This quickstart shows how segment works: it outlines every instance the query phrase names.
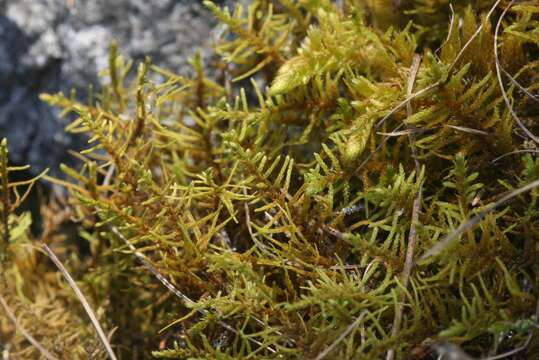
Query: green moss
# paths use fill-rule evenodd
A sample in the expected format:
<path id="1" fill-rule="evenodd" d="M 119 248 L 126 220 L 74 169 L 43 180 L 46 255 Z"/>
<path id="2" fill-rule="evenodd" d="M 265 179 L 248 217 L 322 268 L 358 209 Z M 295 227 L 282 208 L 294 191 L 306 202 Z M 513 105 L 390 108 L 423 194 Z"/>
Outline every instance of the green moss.
<path id="1" fill-rule="evenodd" d="M 104 328 L 114 331 L 110 341 L 120 358 L 235 359 L 322 359 L 436 358 L 435 349 L 467 352 L 480 358 L 525 346 L 518 354 L 532 359 L 537 352 L 537 264 L 539 230 L 537 145 L 522 129 L 539 134 L 536 106 L 532 104 L 536 91 L 538 7 L 527 1 L 509 10 L 496 38 L 494 25 L 504 10 L 492 1 L 455 2 L 453 17 L 446 1 L 341 1 L 255 1 L 247 8 L 237 7 L 233 12 L 205 2 L 230 33 L 215 45 L 215 55 L 207 65 L 195 55 L 192 76 L 180 76 L 144 62 L 132 82 L 127 81 L 131 65 L 112 46 L 108 84 L 87 104 L 61 94 L 43 95 L 45 101 L 77 116 L 66 131 L 89 134 L 89 148 L 80 154 L 81 169 L 63 168 L 73 182 L 54 181 L 70 192 L 66 204 L 78 226 L 80 238 L 89 245 L 89 255 L 63 255 L 87 296 L 98 310 Z M 78 317 L 81 331 L 92 333 L 75 299 L 66 300 L 63 313 Z M 512 113 L 503 97 L 495 65 L 495 38 L 501 67 L 514 77 L 500 75 Z M 26 287 L 38 286 L 28 273 L 20 273 Z M 57 283 L 51 285 L 50 297 L 65 290 Z M 68 241 L 48 239 L 64 250 Z"/>

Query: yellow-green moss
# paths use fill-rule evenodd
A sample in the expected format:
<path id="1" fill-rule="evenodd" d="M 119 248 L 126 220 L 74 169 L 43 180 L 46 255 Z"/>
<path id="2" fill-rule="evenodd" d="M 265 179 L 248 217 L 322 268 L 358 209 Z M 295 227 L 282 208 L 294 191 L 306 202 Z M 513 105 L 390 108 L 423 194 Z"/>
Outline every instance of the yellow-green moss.
<path id="1" fill-rule="evenodd" d="M 539 134 L 537 95 L 539 9 L 531 0 L 508 10 L 496 39 L 502 70 L 502 84 L 519 123 L 503 99 L 494 58 L 495 25 L 508 1 L 453 2 L 454 15 L 445 1 L 281 1 L 254 0 L 250 6 L 230 11 L 205 2 L 227 30 L 208 64 L 195 55 L 192 76 L 181 76 L 144 62 L 131 83 L 126 78 L 131 66 L 112 46 L 110 61 L 110 85 L 103 87 L 91 103 L 81 103 L 61 94 L 43 95 L 43 100 L 77 116 L 66 130 L 89 135 L 89 148 L 80 154 L 81 169 L 63 168 L 73 182 L 54 181 L 68 189 L 68 205 L 89 255 L 64 254 L 65 260 L 100 315 L 104 327 L 112 331 L 111 342 L 120 358 L 229 359 L 436 359 L 435 349 L 461 349 L 476 357 L 494 356 L 527 344 L 518 355 L 530 359 L 537 355 L 537 289 L 539 228 L 538 189 L 532 189 L 492 209 L 494 203 L 508 193 L 539 179 L 538 146 L 522 129 Z M 65 295 L 63 316 L 73 316 L 82 332 L 92 333 L 77 303 L 57 281 L 48 285 L 49 302 Z M 474 216 L 482 218 L 433 255 L 419 262 L 420 257 Z M 23 283 L 28 292 L 44 284 L 26 270 L 15 275 L 7 271 L 2 281 Z M 64 349 L 48 348 L 62 358 L 74 358 Z M 17 337 L 13 347 L 35 354 Z M 47 238 L 60 249 L 66 248 L 66 240 Z M 40 254 L 32 255 L 41 267 L 48 260 Z M 28 296 L 11 289 L 11 296 Z M 14 269 L 14 261 L 1 265 Z"/>

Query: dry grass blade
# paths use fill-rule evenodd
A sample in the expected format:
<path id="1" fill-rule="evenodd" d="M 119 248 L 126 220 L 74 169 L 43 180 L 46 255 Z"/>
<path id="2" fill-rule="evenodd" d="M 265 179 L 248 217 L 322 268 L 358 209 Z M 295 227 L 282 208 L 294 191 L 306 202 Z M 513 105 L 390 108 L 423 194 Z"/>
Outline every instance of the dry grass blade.
<path id="1" fill-rule="evenodd" d="M 486 215 L 499 207 L 508 201 L 521 194 L 529 191 L 539 186 L 539 180 L 536 180 L 528 184 L 511 192 L 503 197 L 492 205 L 467 221 L 460 225 L 457 229 L 441 240 L 422 255 L 419 260 L 422 261 L 438 254 L 443 250 L 457 237 L 464 232 L 470 229 L 482 220 Z"/>
<path id="2" fill-rule="evenodd" d="M 139 251 L 137 251 L 136 247 L 129 242 L 120 232 L 115 226 L 111 226 L 111 231 L 126 244 L 135 256 L 143 265 L 147 269 L 169 290 L 177 297 L 181 299 L 185 304 L 193 305 L 196 303 L 181 292 L 160 273 Z"/>
<path id="3" fill-rule="evenodd" d="M 40 352 L 42 356 L 48 360 L 58 360 L 58 358 L 56 357 L 47 350 L 32 336 L 28 332 L 18 321 L 14 313 L 9 306 L 3 297 L 0 294 L 0 303 L 4 309 L 10 319 L 13 323 L 15 327 L 16 331 L 20 332 L 22 336 L 36 348 Z"/>
<path id="4" fill-rule="evenodd" d="M 498 157 L 492 160 L 492 163 L 494 163 L 498 161 L 503 158 L 504 158 L 513 154 L 526 153 L 532 153 L 539 154 L 539 150 L 529 149 L 520 149 L 522 150 L 517 150 L 509 152 Z"/>
<path id="5" fill-rule="evenodd" d="M 252 240 L 260 249 L 267 250 L 267 247 L 259 241 L 258 242 L 257 238 L 252 229 L 251 223 L 250 210 L 248 205 L 246 201 L 244 204 L 245 216 L 246 217 L 245 221 L 249 234 L 250 235 Z M 255 318 L 254 320 L 260 324 L 263 325 L 265 324 L 260 320 Z M 243 192 L 247 197 L 247 192 L 245 188 L 244 187 Z M 280 335 L 282 334 L 277 333 Z"/>
<path id="6" fill-rule="evenodd" d="M 421 57 L 417 54 L 415 54 L 413 58 L 412 64 L 410 70 L 410 74 L 407 83 L 407 97 L 409 97 L 412 93 L 413 88 L 417 75 L 421 61 Z M 413 109 L 410 101 L 407 104 L 407 116 L 411 116 L 413 112 Z"/>
<path id="7" fill-rule="evenodd" d="M 378 136 L 379 135 L 390 137 L 397 137 L 405 135 L 410 135 L 410 134 L 419 132 L 422 130 L 409 129 L 405 129 L 407 130 L 388 132 L 377 132 Z"/>
<path id="8" fill-rule="evenodd" d="M 245 220 L 247 228 L 252 240 L 256 243 L 256 245 L 262 248 L 266 248 L 265 245 L 258 241 L 257 240 L 256 236 L 253 232 L 251 224 L 250 210 L 248 205 L 245 201 L 244 206 L 245 214 L 246 218 Z M 261 326 L 266 326 L 266 324 L 261 320 L 255 317 L 250 317 Z M 283 333 L 275 329 L 275 333 L 278 335 L 283 336 Z M 293 339 L 289 339 L 290 344 L 295 344 L 295 341 Z M 246 196 L 247 195 L 247 191 L 244 187 L 243 192 Z"/>
<path id="9" fill-rule="evenodd" d="M 374 155 L 376 153 L 381 149 L 384 144 L 388 141 L 391 136 L 388 135 L 378 144 L 374 152 L 369 153 L 367 157 L 364 160 L 354 171 L 356 175 L 370 160 Z M 403 127 L 404 127 L 404 124 L 400 123 L 391 133 L 388 134 L 394 133 L 398 133 L 399 130 Z"/>
<path id="10" fill-rule="evenodd" d="M 447 127 L 460 131 L 473 134 L 482 135 L 488 136 L 489 134 L 486 132 L 481 130 L 465 127 L 453 125 L 448 125 L 448 124 L 443 126 Z"/>
<path id="11" fill-rule="evenodd" d="M 416 128 L 412 128 L 404 130 L 398 131 L 388 132 L 384 132 L 378 131 L 376 134 L 389 137 L 397 137 L 405 135 L 413 135 L 421 133 L 432 130 L 437 130 L 443 127 L 450 128 L 459 131 L 467 133 L 479 135 L 488 136 L 489 134 L 488 132 L 472 128 L 447 124 L 442 125 L 444 126 L 439 126 L 428 130 L 424 129 Z"/>
<path id="12" fill-rule="evenodd" d="M 315 360 L 321 360 L 327 356 L 336 346 L 346 338 L 346 336 L 356 328 L 362 320 L 366 314 L 366 312 L 362 312 L 356 319 L 356 320 L 349 325 L 345 330 L 336 340 L 317 356 Z"/>
<path id="13" fill-rule="evenodd" d="M 452 4 L 449 4 L 450 10 L 451 10 L 451 14 L 449 28 L 450 30 L 447 35 L 446 38 L 442 44 L 435 50 L 435 54 L 439 54 L 440 51 L 449 40 L 451 37 L 451 30 L 452 30 L 454 26 L 455 14 Z"/>
<path id="14" fill-rule="evenodd" d="M 438 81 L 428 86 L 423 89 L 418 91 L 415 93 L 410 95 L 396 106 L 393 108 L 376 124 L 375 129 L 378 130 L 385 121 L 394 114 L 401 109 L 406 106 L 410 101 L 423 95 L 427 93 L 435 88 L 441 84 L 442 83 Z"/>
<path id="15" fill-rule="evenodd" d="M 498 36 L 501 24 L 505 15 L 510 8 L 514 4 L 515 0 L 512 0 L 506 8 L 505 8 L 497 22 L 494 34 L 494 54 L 496 71 L 501 93 L 505 103 L 511 115 L 515 121 L 528 137 L 532 139 L 534 142 L 539 143 L 539 137 L 535 136 L 522 122 L 515 112 L 513 108 L 505 90 L 502 78 L 501 69 L 501 65 L 499 61 L 498 46 Z"/>
<path id="16" fill-rule="evenodd" d="M 177 297 L 181 299 L 186 304 L 193 305 L 197 304 L 194 301 L 180 291 L 169 281 L 146 259 L 144 255 L 139 252 L 134 245 L 130 243 L 120 231 L 115 226 L 110 226 L 112 232 L 126 244 L 132 252 L 147 270 L 148 270 L 170 291 Z M 265 348 L 272 353 L 276 353 L 276 350 L 269 346 L 265 345 L 251 336 L 245 335 L 223 321 L 219 320 L 218 324 L 227 330 L 238 336 L 245 336 L 250 341 L 260 347 Z M 209 315 L 208 311 L 201 309 L 197 309 L 198 312 L 203 315 Z M 255 319 L 257 322 L 265 325 L 261 320 Z"/>
<path id="17" fill-rule="evenodd" d="M 461 49 L 450 66 L 448 70 L 449 74 L 457 64 L 460 59 L 466 50 L 480 33 L 482 31 L 483 27 L 483 22 L 476 30 L 474 33 L 468 40 Z M 495 4 L 493 5 L 489 11 L 486 16 L 486 20 L 490 19 L 491 16 L 495 10 L 501 2 L 501 0 L 497 0 Z"/>
<path id="18" fill-rule="evenodd" d="M 438 81 L 413 94 L 407 96 L 407 98 L 401 102 L 396 106 L 392 109 L 376 124 L 375 129 L 378 130 L 383 123 L 391 116 L 403 107 L 408 105 L 410 101 L 418 97 L 427 93 L 442 84 L 442 81 Z M 480 33 L 483 28 L 483 24 L 481 24 L 474 33 L 461 49 L 451 64 L 448 69 L 448 75 L 453 70 L 462 56 L 466 50 Z M 486 19 L 489 19 L 490 17 L 501 1 L 502 0 L 498 0 L 492 7 L 487 14 Z"/>
<path id="19" fill-rule="evenodd" d="M 83 306 L 93 325 L 97 333 L 100 340 L 104 346 L 108 355 L 110 359 L 115 360 L 117 359 L 107 338 L 102 328 L 99 323 L 95 314 L 88 302 L 77 285 L 74 280 L 66 269 L 61 262 L 54 253 L 44 242 L 41 245 L 42 248 L 57 267 L 60 271 L 72 289 Z"/>
<path id="20" fill-rule="evenodd" d="M 502 67 L 500 65 L 500 70 L 510 79 L 512 83 L 516 86 L 524 93 L 533 100 L 537 102 L 539 102 L 539 98 L 538 96 L 531 93 L 523 86 L 510 74 Z"/>
<path id="21" fill-rule="evenodd" d="M 407 288 L 414 263 L 414 256 L 416 244 L 416 237 L 417 233 L 416 228 L 418 222 L 421 199 L 422 185 L 421 185 L 414 197 L 411 222 L 405 261 L 402 274 L 402 283 L 405 290 Z M 404 292 L 401 292 L 395 315 L 391 333 L 393 337 L 397 335 L 401 328 L 404 305 Z M 413 88 L 421 60 L 420 56 L 416 54 L 414 57 L 407 85 L 407 89 L 408 97 L 412 92 Z M 419 180 L 421 170 L 416 151 L 415 144 L 415 137 L 412 132 L 408 137 L 415 165 L 415 172 L 416 180 Z M 390 349 L 387 354 L 386 359 L 393 360 L 395 356 L 395 349 Z M 410 101 L 407 105 L 407 117 L 413 116 L 413 109 Z"/>

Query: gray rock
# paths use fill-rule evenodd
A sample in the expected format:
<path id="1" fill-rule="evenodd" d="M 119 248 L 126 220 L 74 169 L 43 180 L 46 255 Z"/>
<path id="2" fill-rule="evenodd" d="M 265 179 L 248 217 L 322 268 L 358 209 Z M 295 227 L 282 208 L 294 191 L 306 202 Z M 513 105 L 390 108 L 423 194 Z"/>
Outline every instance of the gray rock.
<path id="1" fill-rule="evenodd" d="M 185 73 L 188 67 L 187 60 L 197 49 L 209 41 L 215 21 L 198 0 L 0 0 L 0 137 L 7 137 L 10 144 L 10 154 L 12 162 L 32 165 L 34 174 L 49 166 L 54 175 L 59 175 L 58 163 L 71 163 L 75 160 L 67 154 L 67 149 L 81 149 L 86 140 L 63 133 L 66 119 L 60 119 L 58 111 L 41 102 L 38 97 L 43 92 L 68 92 L 74 87 L 82 99 L 89 83 L 99 85 L 101 80 L 97 74 L 107 66 L 109 44 L 115 38 L 122 53 L 136 61 L 150 55 L 154 63 L 179 73 Z"/>

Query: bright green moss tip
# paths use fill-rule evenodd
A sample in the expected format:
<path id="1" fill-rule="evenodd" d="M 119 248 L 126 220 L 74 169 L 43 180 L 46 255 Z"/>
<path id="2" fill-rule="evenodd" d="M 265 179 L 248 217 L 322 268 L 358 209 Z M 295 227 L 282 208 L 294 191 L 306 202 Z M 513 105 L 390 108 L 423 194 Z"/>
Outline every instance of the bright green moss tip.
<path id="1" fill-rule="evenodd" d="M 58 254 L 91 304 L 118 358 L 231 359 L 450 359 L 452 355 L 481 359 L 515 352 L 514 358 L 539 359 L 537 330 L 539 210 L 539 171 L 538 146 L 531 134 L 539 135 L 537 96 L 539 9 L 533 1 L 520 2 L 504 13 L 507 2 L 453 0 L 451 10 L 445 1 L 317 1 L 254 1 L 227 11 L 208 1 L 204 3 L 227 30 L 216 43 L 213 57 L 194 56 L 192 74 L 177 74 L 145 62 L 136 75 L 114 44 L 110 54 L 109 84 L 100 89 L 89 104 L 61 94 L 42 95 L 41 99 L 75 117 L 66 131 L 88 135 L 88 148 L 77 154 L 80 168 L 62 167 L 69 180 L 51 179 L 68 194 L 42 208 L 43 232 L 32 236 L 28 214 L 16 211 L 28 183 L 14 182 L 8 173 L 6 142 L 2 141 L 2 229 L 1 296 L 29 334 L 56 358 L 103 358 L 107 356 L 77 298 L 34 244 L 43 240 Z M 24 358 L 37 358 L 42 349 L 30 343 L 0 308 L 0 335 Z"/>

